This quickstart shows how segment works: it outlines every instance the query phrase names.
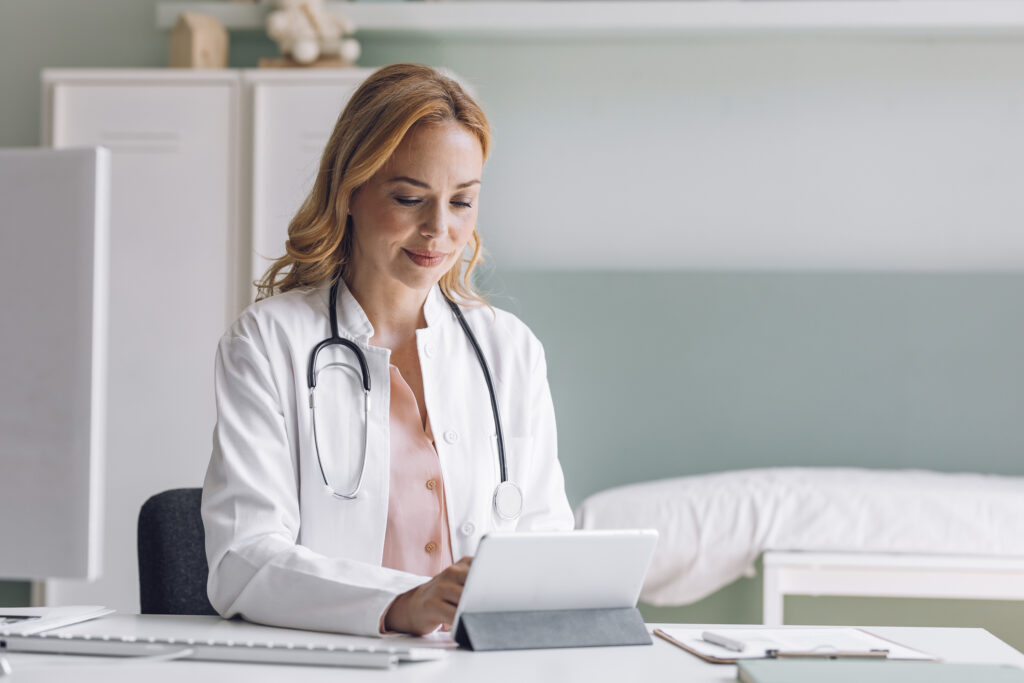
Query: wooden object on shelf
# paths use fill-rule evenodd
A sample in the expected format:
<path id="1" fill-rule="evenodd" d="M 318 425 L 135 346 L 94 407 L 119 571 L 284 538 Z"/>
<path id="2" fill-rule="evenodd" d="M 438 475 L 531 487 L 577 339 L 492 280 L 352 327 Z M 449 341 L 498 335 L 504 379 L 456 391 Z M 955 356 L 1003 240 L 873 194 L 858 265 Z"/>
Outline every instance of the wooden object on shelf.
<path id="1" fill-rule="evenodd" d="M 213 16 L 188 12 L 181 13 L 172 31 L 170 45 L 170 66 L 177 68 L 203 68 L 218 69 L 227 67 L 228 51 L 228 34 L 223 25 Z"/>
<path id="2" fill-rule="evenodd" d="M 310 64 L 304 64 L 296 61 L 289 57 L 275 57 L 273 58 L 261 58 L 258 63 L 258 68 L 348 68 L 356 66 L 353 62 L 338 58 L 321 58 Z"/>

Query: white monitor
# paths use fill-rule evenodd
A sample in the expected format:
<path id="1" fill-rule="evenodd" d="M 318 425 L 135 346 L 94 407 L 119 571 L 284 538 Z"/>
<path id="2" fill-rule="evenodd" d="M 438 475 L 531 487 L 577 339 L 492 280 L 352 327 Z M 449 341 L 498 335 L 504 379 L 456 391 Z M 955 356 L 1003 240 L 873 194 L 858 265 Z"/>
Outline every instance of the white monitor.
<path id="1" fill-rule="evenodd" d="M 103 148 L 50 150 L 52 149 L 0 149 L 0 316 L 3 332 L 0 336 L 0 520 L 0 579 L 95 578 L 99 575 L 101 551 L 102 467 L 104 446 L 110 167 L 110 152 Z"/>

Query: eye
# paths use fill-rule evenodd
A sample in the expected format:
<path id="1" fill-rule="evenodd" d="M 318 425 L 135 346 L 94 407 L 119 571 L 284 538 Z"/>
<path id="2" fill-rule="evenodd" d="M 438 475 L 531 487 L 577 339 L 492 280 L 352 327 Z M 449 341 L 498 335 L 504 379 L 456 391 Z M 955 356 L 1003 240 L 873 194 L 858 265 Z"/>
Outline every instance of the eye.
<path id="1" fill-rule="evenodd" d="M 472 208 L 473 205 L 471 201 L 467 200 L 457 199 L 453 199 L 451 203 L 456 206 L 460 208 Z"/>
<path id="2" fill-rule="evenodd" d="M 412 197 L 395 197 L 395 200 L 400 204 L 404 206 L 415 206 L 421 203 L 420 199 Z"/>

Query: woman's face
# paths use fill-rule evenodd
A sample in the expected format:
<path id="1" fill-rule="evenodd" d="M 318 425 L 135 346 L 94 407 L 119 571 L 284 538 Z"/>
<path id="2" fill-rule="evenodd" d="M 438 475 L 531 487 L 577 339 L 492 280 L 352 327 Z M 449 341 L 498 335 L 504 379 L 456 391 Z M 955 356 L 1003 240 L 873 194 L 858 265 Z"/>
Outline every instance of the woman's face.
<path id="1" fill-rule="evenodd" d="M 351 256 L 353 280 L 364 286 L 375 283 L 400 284 L 412 289 L 428 290 L 459 260 L 476 224 L 483 159 L 482 147 L 476 136 L 457 122 L 415 125 L 407 134 L 386 164 L 353 194 L 350 209 L 353 231 Z"/>

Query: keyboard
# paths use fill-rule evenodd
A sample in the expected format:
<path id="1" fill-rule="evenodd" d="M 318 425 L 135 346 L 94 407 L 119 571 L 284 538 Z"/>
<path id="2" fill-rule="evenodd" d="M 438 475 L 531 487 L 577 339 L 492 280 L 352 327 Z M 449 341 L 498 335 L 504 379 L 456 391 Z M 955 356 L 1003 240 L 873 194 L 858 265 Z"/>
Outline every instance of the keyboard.
<path id="1" fill-rule="evenodd" d="M 195 660 L 388 669 L 396 667 L 399 663 L 438 660 L 448 656 L 448 650 L 439 648 L 422 648 L 390 644 L 384 639 L 378 644 L 323 644 L 280 641 L 240 640 L 189 638 L 121 636 L 63 633 L 44 633 L 32 635 L 13 635 L 0 631 L 0 651 L 98 656 L 137 657 L 155 660 L 189 659 Z"/>

